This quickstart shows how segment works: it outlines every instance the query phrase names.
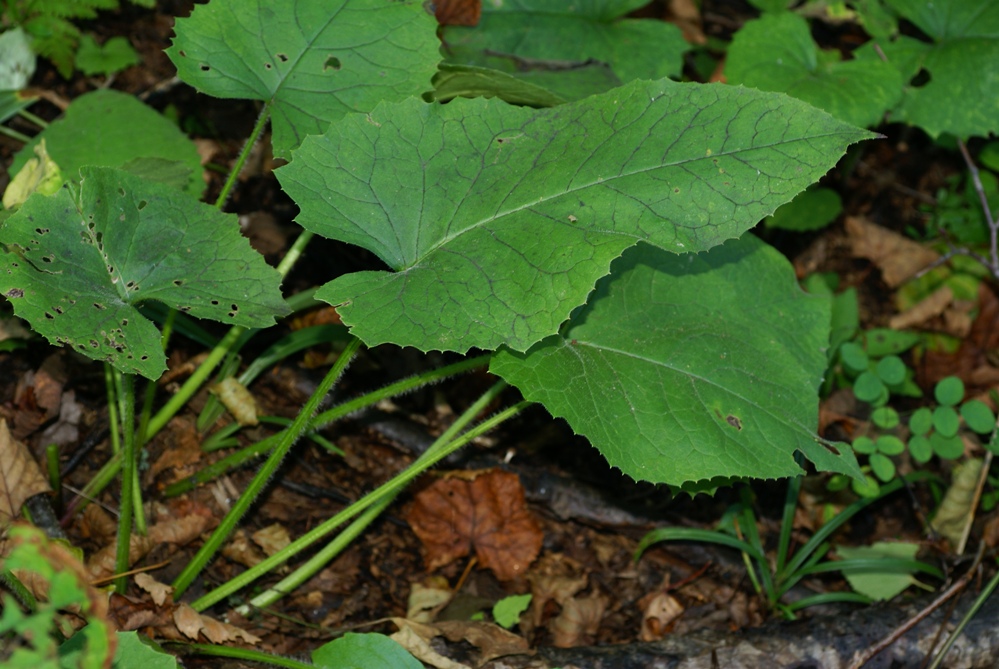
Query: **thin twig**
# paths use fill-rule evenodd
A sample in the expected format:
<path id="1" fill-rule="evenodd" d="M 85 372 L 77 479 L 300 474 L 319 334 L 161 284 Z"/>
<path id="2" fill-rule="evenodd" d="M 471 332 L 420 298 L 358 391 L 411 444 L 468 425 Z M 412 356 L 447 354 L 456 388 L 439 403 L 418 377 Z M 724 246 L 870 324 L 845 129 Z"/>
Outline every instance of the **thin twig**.
<path id="1" fill-rule="evenodd" d="M 985 546 L 983 542 L 973 564 L 963 576 L 925 608 L 898 627 L 880 641 L 866 650 L 855 655 L 854 659 L 850 665 L 850 669 L 859 669 L 876 656 L 912 629 L 920 622 L 953 597 L 963 591 L 972 580 L 978 565 L 983 557 Z"/>
<path id="2" fill-rule="evenodd" d="M 958 139 L 958 147 L 969 171 L 983 211 L 989 229 L 990 239 L 990 252 L 991 262 L 986 264 L 995 278 L 999 281 L 999 228 L 992 214 L 980 175 L 979 171 L 972 159 L 965 143 L 962 139 Z"/>

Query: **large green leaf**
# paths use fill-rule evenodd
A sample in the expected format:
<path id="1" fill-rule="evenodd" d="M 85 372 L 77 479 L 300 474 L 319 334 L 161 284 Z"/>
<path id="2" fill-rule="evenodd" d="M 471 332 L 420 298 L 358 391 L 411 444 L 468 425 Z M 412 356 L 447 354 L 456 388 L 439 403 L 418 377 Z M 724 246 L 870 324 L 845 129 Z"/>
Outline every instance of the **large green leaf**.
<path id="1" fill-rule="evenodd" d="M 818 389 L 827 364 L 824 350 L 828 343 L 829 302 L 801 292 L 788 262 L 775 250 L 749 235 L 697 255 L 677 256 L 644 244 L 628 250 L 614 265 L 611 275 L 601 280 L 586 306 L 577 312 L 558 335 L 544 340 L 525 354 L 502 350 L 494 356 L 490 370 L 519 388 L 527 399 L 539 402 L 590 440 L 612 464 L 633 478 L 676 485 L 718 477 L 785 477 L 802 473 L 793 456 L 799 450 L 820 469 L 861 475 L 849 446 L 820 443 L 814 432 L 818 422 Z"/>
<path id="2" fill-rule="evenodd" d="M 175 41 L 167 51 L 182 80 L 215 97 L 253 99 L 271 102 L 274 155 L 287 158 L 291 149 L 299 145 L 305 135 L 324 132 L 329 122 L 349 112 L 368 112 L 378 101 L 400 99 L 427 91 L 439 58 L 434 19 L 414 0 L 213 0 L 208 5 L 196 6 L 189 18 L 177 20 Z"/>
<path id="3" fill-rule="evenodd" d="M 675 25 L 659 20 L 622 18 L 629 12 L 648 4 L 645 0 L 585 0 L 570 2 L 563 0 L 508 0 L 502 3 L 484 3 L 480 24 L 473 28 L 450 26 L 444 29 L 444 43 L 456 52 L 457 62 L 468 63 L 468 53 L 504 55 L 527 61 L 547 61 L 550 69 L 564 68 L 569 62 L 580 64 L 593 60 L 609 64 L 621 81 L 626 82 L 636 79 L 658 79 L 669 76 L 676 77 L 682 72 L 682 54 L 690 48 Z"/>
<path id="4" fill-rule="evenodd" d="M 66 177 L 75 177 L 81 167 L 88 165 L 120 167 L 139 159 L 159 159 L 176 163 L 185 167 L 184 190 L 198 198 L 204 189 L 200 159 L 195 144 L 170 121 L 132 96 L 109 89 L 102 89 L 77 97 L 67 109 L 65 115 L 40 133 L 16 155 L 9 170 L 10 175 L 16 174 L 27 161 L 35 156 L 34 147 L 40 140 L 45 139 L 48 153 Z"/>
<path id="5" fill-rule="evenodd" d="M 83 167 L 79 187 L 68 184 L 51 197 L 34 193 L 0 229 L 0 242 L 8 249 L 0 261 L 0 292 L 13 304 L 15 313 L 53 343 L 68 345 L 91 358 L 109 361 L 121 370 L 156 379 L 166 367 L 158 329 L 137 311 L 136 304 L 153 299 L 191 315 L 249 327 L 267 327 L 288 310 L 280 294 L 280 275 L 267 265 L 240 234 L 235 215 L 225 214 L 168 186 L 145 181 L 124 171 L 105 167 Z"/>
<path id="6" fill-rule="evenodd" d="M 276 171 L 280 182 L 301 208 L 299 223 L 316 233 L 371 249 L 394 271 L 361 272 L 338 278 L 318 291 L 317 297 L 337 305 L 344 322 L 369 345 L 390 341 L 427 350 L 491 349 L 504 344 L 521 351 L 556 331 L 623 250 L 643 240 L 675 252 L 697 252 L 738 236 L 818 178 L 833 165 L 849 143 L 871 136 L 787 96 L 722 85 L 681 84 L 665 80 L 633 83 L 611 92 L 542 111 L 513 107 L 495 100 L 455 100 L 446 105 L 427 105 L 416 100 L 379 106 L 368 115 L 351 115 L 333 124 L 324 135 L 308 137 L 290 164 Z"/>
<path id="7" fill-rule="evenodd" d="M 946 132 L 962 137 L 987 135 L 999 131 L 999 38 L 999 4 L 993 0 L 949 0 L 945 2 L 928 2 L 924 0 L 887 0 L 887 4 L 916 25 L 934 41 L 932 47 L 925 50 L 920 64 L 929 76 L 929 81 L 908 88 L 896 118 L 920 126 L 933 136 Z"/>
<path id="8" fill-rule="evenodd" d="M 760 19 L 748 22 L 735 36 L 727 54 L 725 73 L 729 83 L 742 84 L 763 90 L 781 91 L 814 105 L 847 122 L 860 126 L 878 125 L 887 110 L 901 98 L 903 81 L 898 71 L 889 64 L 878 60 L 840 62 L 838 52 L 822 52 L 812 38 L 807 20 L 796 14 L 785 12 L 765 15 Z"/>

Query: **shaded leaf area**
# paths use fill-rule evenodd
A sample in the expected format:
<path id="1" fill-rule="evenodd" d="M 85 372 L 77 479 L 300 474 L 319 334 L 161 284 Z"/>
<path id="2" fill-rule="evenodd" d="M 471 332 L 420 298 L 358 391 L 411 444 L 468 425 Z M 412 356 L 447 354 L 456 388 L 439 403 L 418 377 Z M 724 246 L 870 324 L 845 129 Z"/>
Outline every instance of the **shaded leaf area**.
<path id="1" fill-rule="evenodd" d="M 190 315 L 248 327 L 264 327 L 288 311 L 280 292 L 280 277 L 240 234 L 236 218 L 199 202 L 170 187 L 146 181 L 120 170 L 87 166 L 79 171 L 83 180 L 78 188 L 68 185 L 52 196 L 33 195 L 0 231 L 0 242 L 6 246 L 0 290 L 14 306 L 15 313 L 29 321 L 34 330 L 54 343 L 69 346 L 93 359 L 108 361 L 123 370 L 156 379 L 166 367 L 158 329 L 137 311 L 136 306 L 145 300 L 156 300 Z"/>
<path id="2" fill-rule="evenodd" d="M 618 80 L 604 87 L 599 79 L 577 80 L 577 84 L 588 86 L 588 93 L 596 93 L 623 82 L 679 76 L 682 68 L 682 54 L 690 48 L 675 25 L 661 21 L 623 18 L 626 14 L 647 4 L 641 0 L 588 0 L 584 2 L 565 3 L 560 0 L 515 0 L 498 4 L 484 3 L 479 25 L 475 27 L 448 26 L 442 31 L 451 63 L 466 65 L 486 66 L 542 86 L 552 73 L 584 65 L 593 61 L 609 66 Z"/>
<path id="3" fill-rule="evenodd" d="M 517 474 L 495 470 L 483 472 L 456 473 L 436 481 L 416 495 L 407 513 L 407 520 L 425 547 L 428 569 L 435 569 L 474 552 L 482 566 L 492 570 L 500 580 L 510 580 L 523 573 L 540 552 L 543 536 L 540 526 L 526 506 L 524 492 Z"/>
<path id="4" fill-rule="evenodd" d="M 426 105 L 416 100 L 382 105 L 368 115 L 353 115 L 333 124 L 324 135 L 306 139 L 291 163 L 277 172 L 281 184 L 302 208 L 297 222 L 319 234 L 370 249 L 395 272 L 359 272 L 336 279 L 319 290 L 316 297 L 337 306 L 344 323 L 368 345 L 390 342 L 426 350 L 492 349 L 504 344 L 521 351 L 554 332 L 624 250 L 642 240 L 677 253 L 705 250 L 743 233 L 824 173 L 851 143 L 871 136 L 787 96 L 732 87 L 686 85 L 666 80 L 631 84 L 606 94 L 543 111 L 512 107 L 495 100 L 456 100 L 447 105 Z"/>
<path id="5" fill-rule="evenodd" d="M 66 111 L 65 115 L 33 138 L 15 157 L 7 172 L 14 176 L 34 154 L 35 146 L 44 139 L 49 155 L 61 170 L 64 177 L 74 179 L 82 166 L 118 167 L 131 171 L 149 170 L 155 165 L 173 166 L 161 180 L 169 181 L 198 198 L 204 189 L 200 159 L 195 145 L 175 124 L 131 95 L 111 90 L 99 90 L 77 97 Z"/>
<path id="6" fill-rule="evenodd" d="M 369 111 L 377 102 L 418 95 L 428 89 L 439 57 L 434 33 L 436 24 L 418 1 L 338 0 L 331 2 L 301 2 L 294 0 L 215 0 L 207 5 L 198 5 L 189 18 L 178 20 L 173 44 L 167 52 L 182 78 L 201 91 L 220 98 L 241 98 L 271 102 L 274 155 L 286 158 L 306 135 L 322 133 L 330 122 L 350 112 Z"/>
<path id="7" fill-rule="evenodd" d="M 813 427 L 818 423 L 817 393 L 825 370 L 829 312 L 827 302 L 802 294 L 784 257 L 752 236 L 747 236 L 696 256 L 676 256 L 644 244 L 630 250 L 613 266 L 611 276 L 601 281 L 586 307 L 577 312 L 558 336 L 542 342 L 525 354 L 501 350 L 492 361 L 491 370 L 519 388 L 526 398 L 538 401 L 591 441 L 611 463 L 633 478 L 676 485 L 723 476 L 786 477 L 802 472 L 792 456 L 799 450 L 820 469 L 860 475 L 850 448 L 819 443 Z"/>
<path id="8" fill-rule="evenodd" d="M 747 23 L 734 37 L 726 58 L 725 74 L 729 84 L 742 84 L 762 90 L 781 91 L 823 109 L 841 120 L 860 126 L 876 126 L 885 113 L 900 100 L 903 81 L 899 71 L 890 64 L 879 60 L 861 60 L 841 61 L 837 50 L 822 51 L 812 38 L 808 22 L 796 13 L 784 12 L 777 14 L 769 14 Z"/>
<path id="9" fill-rule="evenodd" d="M 894 119 L 920 126 L 933 136 L 946 132 L 962 137 L 990 134 L 999 131 L 999 78 L 994 64 L 999 60 L 999 5 L 991 0 L 961 0 L 950 2 L 915 2 L 911 0 L 886 0 L 889 6 L 914 24 L 933 40 L 931 44 L 903 36 L 892 43 L 881 41 L 880 46 L 891 61 L 905 73 L 908 68 L 914 74 L 922 69 L 928 74 L 929 81 L 907 87 L 900 109 L 892 115 Z"/>

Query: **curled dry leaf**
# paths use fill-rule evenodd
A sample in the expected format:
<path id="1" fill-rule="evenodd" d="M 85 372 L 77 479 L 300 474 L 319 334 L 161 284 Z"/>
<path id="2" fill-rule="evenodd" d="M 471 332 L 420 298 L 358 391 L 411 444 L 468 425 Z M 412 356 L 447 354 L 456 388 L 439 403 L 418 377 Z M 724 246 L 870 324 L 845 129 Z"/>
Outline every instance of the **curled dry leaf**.
<path id="1" fill-rule="evenodd" d="M 168 599 L 172 598 L 174 588 L 158 581 L 151 576 L 143 572 L 141 572 L 135 575 L 134 580 L 137 586 L 150 594 L 153 600 L 157 605 L 162 606 Z"/>
<path id="2" fill-rule="evenodd" d="M 643 610 L 643 618 L 640 639 L 647 642 L 661 640 L 669 630 L 673 622 L 684 612 L 684 608 L 678 600 L 665 592 L 656 592 L 642 598 L 639 603 Z"/>
<path id="3" fill-rule="evenodd" d="M 483 566 L 492 570 L 500 580 L 509 580 L 524 572 L 540 551 L 543 535 L 539 524 L 527 508 L 520 480 L 515 474 L 498 470 L 464 474 L 465 478 L 454 476 L 439 479 L 416 495 L 407 512 L 407 520 L 424 545 L 428 569 L 432 570 L 469 554 L 472 548 Z"/>
<path id="4" fill-rule="evenodd" d="M 14 439 L 5 420 L 0 419 L 0 523 L 6 522 L 18 516 L 23 505 L 28 498 L 40 493 L 49 492 L 51 489 L 45 476 L 28 449 L 23 443 Z"/>
<path id="5" fill-rule="evenodd" d="M 434 637 L 442 636 L 452 642 L 465 641 L 479 649 L 478 666 L 493 659 L 505 656 L 531 653 L 529 644 L 525 639 L 493 623 L 477 621 L 442 621 L 432 624 L 424 624 L 401 618 L 390 619 L 399 627 L 399 633 L 406 632 L 405 637 L 416 636 L 428 644 Z M 442 666 L 420 657 L 420 659 L 436 666 Z"/>
<path id="6" fill-rule="evenodd" d="M 188 605 L 181 602 L 174 610 L 174 621 L 179 631 L 190 639 L 196 640 L 201 633 L 211 642 L 217 644 L 230 641 L 242 641 L 249 644 L 256 644 L 260 642 L 260 638 L 231 624 L 221 622 L 210 617 L 200 614 Z"/>
<path id="7" fill-rule="evenodd" d="M 601 621 L 608 604 L 608 600 L 604 595 L 594 594 L 586 597 L 573 598 L 564 603 L 561 613 L 550 623 L 550 628 L 553 634 L 553 646 L 565 648 L 591 643 L 599 629 Z"/>
<path id="8" fill-rule="evenodd" d="M 476 26 L 480 20 L 482 0 L 430 0 L 429 6 L 432 10 L 439 24 L 443 26 L 451 25 L 460 26 Z"/>
<path id="9" fill-rule="evenodd" d="M 180 545 L 184 545 L 197 538 L 208 528 L 216 523 L 215 519 L 196 514 L 191 514 L 185 516 L 156 523 L 149 528 L 149 538 L 156 543 L 170 543 Z"/>
<path id="10" fill-rule="evenodd" d="M 259 424 L 257 407 L 254 397 L 246 387 L 233 377 L 229 377 L 209 388 L 210 392 L 218 398 L 237 422 L 242 426 L 254 426 Z"/>
<path id="11" fill-rule="evenodd" d="M 931 319 L 941 315 L 951 304 L 954 298 L 952 289 L 948 286 L 944 285 L 916 304 L 902 313 L 893 316 L 889 322 L 889 327 L 896 330 L 901 330 L 922 324 Z"/>
<path id="12" fill-rule="evenodd" d="M 291 540 L 287 529 L 278 523 L 274 523 L 255 532 L 250 536 L 253 540 L 264 552 L 268 556 L 272 556 L 290 544 Z"/>
<path id="13" fill-rule="evenodd" d="M 407 602 L 407 613 L 406 618 L 415 622 L 430 623 L 435 620 L 439 612 L 452 601 L 454 594 L 446 579 L 440 576 L 430 576 L 421 583 L 413 583 Z"/>
<path id="14" fill-rule="evenodd" d="M 403 619 L 396 619 L 400 629 L 389 637 L 394 640 L 420 661 L 437 669 L 472 669 L 467 665 L 456 662 L 436 652 L 431 646 L 429 640 L 414 630 L 415 623 L 411 624 Z M 431 634 L 430 639 L 437 635 Z"/>
<path id="15" fill-rule="evenodd" d="M 92 581 L 101 581 L 116 575 L 116 540 L 112 542 L 95 553 L 87 560 L 86 566 Z M 151 538 L 133 533 L 130 537 L 128 565 L 132 565 L 145 556 L 154 547 L 154 542 Z"/>
<path id="16" fill-rule="evenodd" d="M 871 261 L 881 270 L 882 278 L 888 286 L 895 288 L 935 261 L 940 256 L 936 252 L 895 232 L 872 223 L 861 217 L 846 217 L 845 226 L 850 238 L 853 254 Z"/>

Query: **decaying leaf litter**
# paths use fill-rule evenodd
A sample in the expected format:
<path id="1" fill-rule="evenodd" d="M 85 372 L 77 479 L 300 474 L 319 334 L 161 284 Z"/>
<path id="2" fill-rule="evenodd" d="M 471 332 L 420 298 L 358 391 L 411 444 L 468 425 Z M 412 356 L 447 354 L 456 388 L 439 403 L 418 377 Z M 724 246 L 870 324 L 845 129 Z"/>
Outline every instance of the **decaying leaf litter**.
<path id="1" fill-rule="evenodd" d="M 615 473 L 565 429 L 528 414 L 520 424 L 483 439 L 461 459 L 422 481 L 336 561 L 278 606 L 277 615 L 230 613 L 229 625 L 173 603 L 164 588 L 251 475 L 242 470 L 178 498 L 158 498 L 155 493 L 219 457 L 204 453 L 190 418 L 179 418 L 151 445 L 143 485 L 152 506 L 150 536 L 131 547 L 138 565 L 154 566 L 126 596 L 111 597 L 112 618 L 124 629 L 141 629 L 163 638 L 240 641 L 282 654 L 299 654 L 345 629 L 372 624 L 389 632 L 399 627 L 418 638 L 466 639 L 475 649 L 468 663 L 542 646 L 566 647 L 656 640 L 701 629 L 728 630 L 755 627 L 768 618 L 744 580 L 745 569 L 736 554 L 696 546 L 655 548 L 636 564 L 631 557 L 641 535 L 657 524 L 713 524 L 733 499 L 726 495 L 669 501 L 667 491 L 634 484 Z M 760 231 L 794 259 L 799 273 L 837 271 L 842 286 L 857 287 L 866 326 L 900 325 L 943 328 L 962 337 L 960 348 L 946 356 L 927 356 L 916 369 L 925 388 L 955 372 L 976 395 L 995 385 L 991 352 L 997 299 L 987 287 L 980 288 L 976 300 L 937 294 L 900 308 L 894 287 L 932 262 L 924 245 L 919 252 L 890 250 L 911 242 L 896 233 L 925 222 L 922 206 L 962 166 L 940 156 L 925 139 L 894 135 L 865 153 L 853 175 L 832 175 L 827 181 L 842 193 L 849 217 L 810 239 Z M 311 443 L 296 451 L 278 474 L 266 499 L 246 521 L 204 578 L 220 583 L 326 517 L 330 507 L 358 497 L 404 465 L 463 408 L 460 398 L 480 393 L 490 380 L 481 375 L 411 396 L 388 410 L 389 419 L 362 416 L 331 435 L 345 456 L 337 459 Z M 63 443 L 63 463 L 69 463 L 81 442 L 101 431 L 101 380 L 94 368 L 39 346 L 2 357 L 8 372 L 2 411 L 13 432 L 9 444 L 24 442 L 37 449 L 52 441 Z M 143 65 L 121 73 L 114 87 L 133 94 L 147 94 L 173 75 L 159 53 L 169 38 L 170 7 L 152 15 L 135 11 L 93 28 L 99 33 L 143 35 L 138 50 L 152 54 Z M 239 132 L 226 138 L 228 124 L 253 125 L 253 106 L 245 105 L 245 118 L 215 117 L 231 110 L 179 87 L 147 96 L 156 107 L 172 105 L 204 133 L 203 148 L 208 160 L 223 163 L 238 151 Z M 253 390 L 262 413 L 293 417 L 330 352 L 317 348 L 265 375 Z M 273 216 L 278 225 L 255 232 L 271 239 L 280 254 L 283 224 L 294 215 L 270 172 L 274 158 L 263 154 L 228 207 L 248 217 Z M 88 557 L 87 569 L 96 582 L 110 575 L 100 554 L 114 544 L 114 496 L 110 494 L 85 508 L 66 529 Z M 859 546 L 884 539 L 922 541 L 919 520 L 907 503 L 896 501 L 852 525 L 848 537 Z M 404 352 L 378 350 L 357 361 L 341 390 L 344 395 L 369 389 L 428 363 Z M 526 592 L 534 596 L 514 635 L 486 634 L 469 619 L 506 595 Z M 324 272 L 330 256 L 356 267 L 371 266 L 371 258 L 331 243 L 326 259 L 317 250 L 293 280 L 309 283 L 309 272 Z M 830 430 L 861 430 L 866 420 L 855 407 L 837 407 L 832 399 L 822 408 Z M 99 443 L 75 464 L 66 484 L 81 488 L 107 455 L 107 444 Z M 762 533 L 774 532 L 782 486 L 764 483 L 759 489 Z M 181 377 L 198 350 L 178 339 L 170 352 L 168 382 Z M 823 501 L 802 505 L 794 527 L 803 536 L 819 525 Z M 65 84 L 51 72 L 41 80 L 69 100 L 94 84 L 79 78 Z M 419 530 L 422 514 L 458 532 L 456 538 Z M 3 472 L 20 471 L 24 450 L 3 449 Z M 804 583 L 805 587 L 844 589 L 842 580 L 827 578 Z M 11 475 L 3 481 L 16 501 L 25 479 Z M 995 536 L 994 522 L 983 518 L 975 535 Z M 424 501 L 435 496 L 450 499 L 445 511 Z M 894 225 L 871 227 L 890 208 Z M 213 610 L 218 618 L 243 602 L 232 601 Z M 729 25 L 707 21 L 703 28 L 709 34 Z M 74 504 L 72 489 L 61 492 L 66 504 Z M 20 147 L 3 140 L 5 154 Z M 209 177 L 209 191 L 221 185 Z M 523 495 L 527 505 L 511 504 Z"/>

